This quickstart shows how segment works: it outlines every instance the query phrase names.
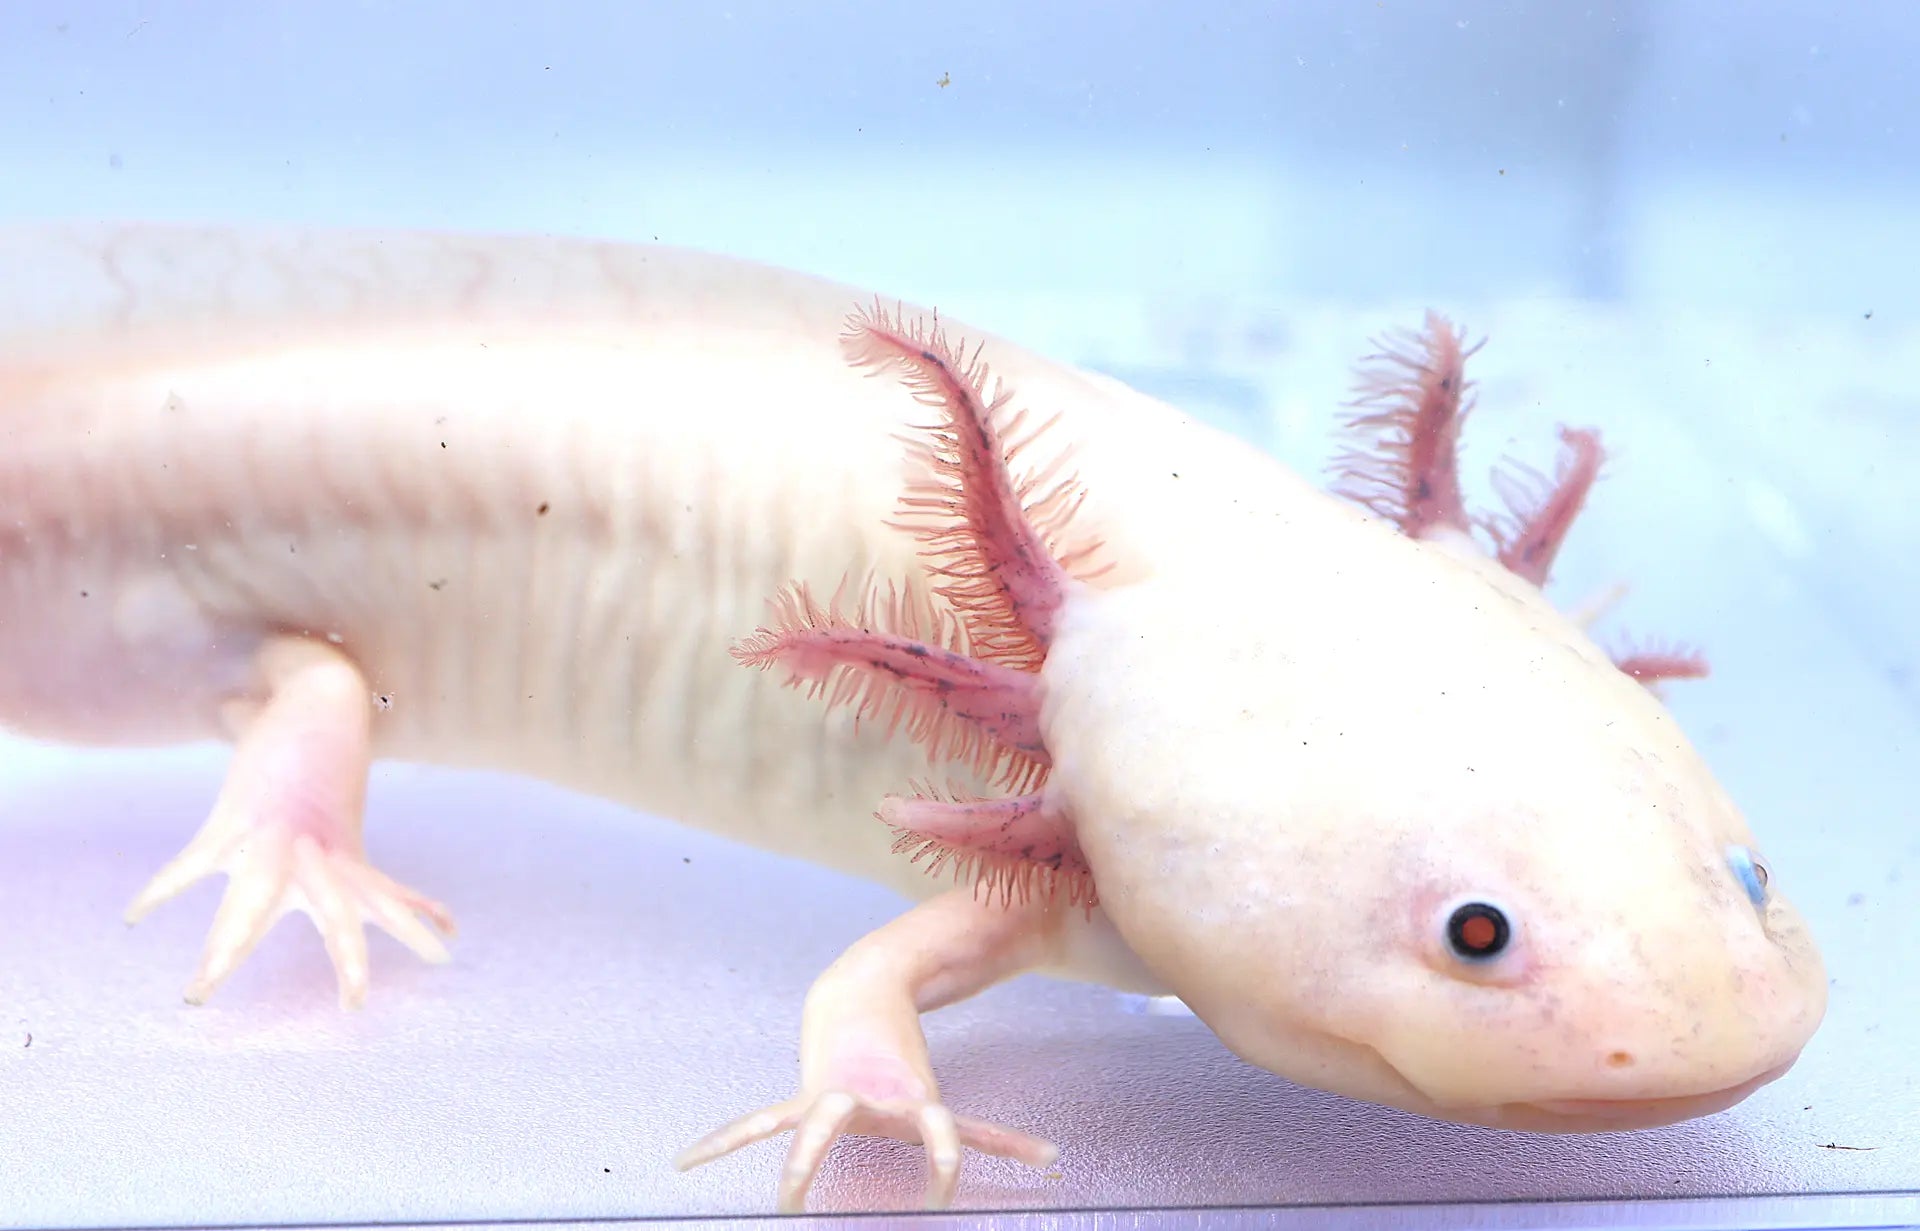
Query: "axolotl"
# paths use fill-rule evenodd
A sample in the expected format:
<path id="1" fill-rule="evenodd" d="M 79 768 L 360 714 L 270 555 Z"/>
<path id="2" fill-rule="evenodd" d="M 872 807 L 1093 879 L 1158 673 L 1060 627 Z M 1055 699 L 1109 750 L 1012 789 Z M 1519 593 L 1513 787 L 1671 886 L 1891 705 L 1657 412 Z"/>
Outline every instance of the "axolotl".
<path id="1" fill-rule="evenodd" d="M 1604 456 L 1594 430 L 1566 428 L 1556 473 L 1503 469 L 1504 515 L 1469 515 L 1454 454 L 1470 403 L 1465 336 L 1439 315 L 1372 356 L 1327 489 L 1252 444 L 1105 377 L 828 280 L 672 247 L 511 236 L 88 224 L 8 231 L 0 312 L 0 604 L 15 652 L 0 659 L 0 721 L 25 736 L 104 746 L 232 740 L 232 764 L 202 829 L 131 901 L 129 920 L 214 873 L 228 880 L 186 997 L 202 1002 L 288 911 L 313 918 L 349 1007 L 367 995 L 369 922 L 435 963 L 448 959 L 449 909 L 370 866 L 361 834 L 367 774 L 375 757 L 519 771 L 897 888 L 914 905 L 846 950 L 806 996 L 795 1097 L 717 1129 L 675 1160 L 683 1168 L 792 1131 L 777 1204 L 797 1210 L 837 1136 L 877 1133 L 925 1145 L 930 1205 L 951 1200 L 966 1147 L 1049 1166 L 1054 1143 L 950 1110 L 933 1075 L 918 1016 L 1026 971 L 1179 999 L 1240 1058 L 1299 1083 L 1445 1120 L 1551 1133 L 1654 1126 L 1721 1111 L 1787 1071 L 1824 1016 L 1823 959 L 1738 809 L 1655 687 L 1704 667 L 1689 652 L 1609 651 L 1541 589 Z"/>

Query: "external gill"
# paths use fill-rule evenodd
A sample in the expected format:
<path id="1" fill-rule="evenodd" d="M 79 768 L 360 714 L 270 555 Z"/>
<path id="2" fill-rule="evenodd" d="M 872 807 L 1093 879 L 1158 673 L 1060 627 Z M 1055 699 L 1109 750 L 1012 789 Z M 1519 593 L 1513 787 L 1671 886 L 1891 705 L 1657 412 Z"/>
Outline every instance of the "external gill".
<path id="1" fill-rule="evenodd" d="M 1474 520 L 1465 509 L 1457 475 L 1460 430 L 1473 406 L 1473 384 L 1465 376 L 1466 361 L 1484 345 L 1484 339 L 1469 346 L 1445 317 L 1429 311 L 1424 335 L 1395 334 L 1364 360 L 1352 416 L 1344 425 L 1350 441 L 1333 463 L 1334 491 L 1392 522 L 1412 538 L 1426 538 L 1440 531 L 1483 532 L 1487 550 L 1515 575 L 1544 588 L 1563 543 L 1598 478 L 1605 454 L 1596 430 L 1561 427 L 1562 455 L 1552 478 L 1510 459 L 1494 471 L 1491 482 L 1506 511 Z M 1687 649 L 1650 646 L 1616 651 L 1613 658 L 1621 670 L 1651 686 L 1665 679 L 1705 677 L 1709 669 L 1703 657 Z M 1610 597 L 1575 615 L 1583 627 L 1592 623 L 1620 595 L 1617 589 Z"/>
<path id="2" fill-rule="evenodd" d="M 1403 532 L 1418 539 L 1439 526 L 1466 532 L 1469 527 L 1458 479 L 1457 448 L 1459 432 L 1472 403 L 1472 388 L 1465 378 L 1465 362 L 1485 341 L 1463 349 L 1462 340 L 1439 315 L 1429 312 L 1425 340 L 1396 336 L 1378 351 L 1363 358 L 1362 386 L 1352 408 L 1359 412 L 1345 425 L 1352 442 L 1334 461 L 1335 491 L 1399 526 Z"/>
<path id="3" fill-rule="evenodd" d="M 963 761 L 1010 796 L 993 800 L 926 788 L 882 800 L 876 815 L 896 833 L 895 849 L 937 871 L 949 867 L 1007 903 L 1036 894 L 1093 905 L 1095 888 L 1068 816 L 1043 790 L 1051 763 L 1040 731 L 1041 667 L 1070 585 L 1099 575 L 1092 561 L 1099 543 L 1074 537 L 1071 523 L 1084 495 L 1061 458 L 1017 480 L 1012 468 L 1048 427 L 1032 425 L 978 356 L 950 345 L 939 327 L 887 316 L 877 307 L 851 317 L 842 344 L 851 364 L 875 374 L 895 373 L 934 418 L 903 439 L 924 472 L 903 494 L 898 528 L 919 538 L 933 595 L 868 584 L 856 607 L 846 605 L 847 582 L 824 607 L 799 583 L 775 599 L 775 620 L 735 646 L 734 656 L 745 665 L 786 670 L 790 686 L 804 686 L 833 705 L 852 704 L 857 720 L 881 715 L 891 733 L 901 727 L 936 760 Z"/>

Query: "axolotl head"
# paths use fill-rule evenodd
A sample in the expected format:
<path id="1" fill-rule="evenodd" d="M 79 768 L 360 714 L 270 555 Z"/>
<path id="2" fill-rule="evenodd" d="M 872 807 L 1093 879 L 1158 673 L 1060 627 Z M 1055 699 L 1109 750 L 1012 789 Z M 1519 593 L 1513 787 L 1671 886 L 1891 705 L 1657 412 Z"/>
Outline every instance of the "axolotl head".
<path id="1" fill-rule="evenodd" d="M 1273 548 L 1257 568 L 1233 545 L 1188 553 L 1145 581 L 1067 602 L 1045 666 L 1050 786 L 1072 817 L 1104 910 L 1135 952 L 1242 1058 L 1310 1085 L 1440 1118 L 1539 1131 L 1611 1130 L 1671 1122 L 1719 1111 L 1787 1071 L 1823 1016 L 1827 979 L 1814 944 L 1738 810 L 1660 701 L 1527 586 L 1490 563 L 1337 516 L 1307 517 L 1284 542 L 1257 536 L 1251 514 L 1242 528 Z"/>
<path id="2" fill-rule="evenodd" d="M 854 317 L 844 343 L 857 366 L 898 373 L 936 420 L 917 447 L 902 522 L 918 532 L 940 606 L 889 602 L 852 616 L 789 593 L 781 619 L 735 651 L 868 713 L 891 711 L 929 751 L 998 770 L 1014 794 L 979 801 L 891 798 L 880 812 L 909 842 L 963 856 L 1007 884 L 1090 887 L 1124 946 L 1244 1059 L 1309 1085 L 1445 1119 L 1551 1132 L 1618 1129 L 1682 1120 L 1724 1108 L 1787 1070 L 1824 1015 L 1826 978 L 1816 947 L 1734 804 L 1658 698 L 1545 600 L 1538 585 L 1598 460 L 1593 441 L 1577 442 L 1572 470 L 1493 560 L 1466 533 L 1450 458 L 1465 352 L 1442 331 L 1386 424 L 1440 447 L 1388 449 L 1399 528 L 1316 492 L 1269 457 L 1117 387 L 1029 371 L 1061 405 L 1079 396 L 1106 423 L 1082 485 L 1055 465 L 1014 472 L 1037 436 L 980 364 L 934 329 L 878 314 Z"/>

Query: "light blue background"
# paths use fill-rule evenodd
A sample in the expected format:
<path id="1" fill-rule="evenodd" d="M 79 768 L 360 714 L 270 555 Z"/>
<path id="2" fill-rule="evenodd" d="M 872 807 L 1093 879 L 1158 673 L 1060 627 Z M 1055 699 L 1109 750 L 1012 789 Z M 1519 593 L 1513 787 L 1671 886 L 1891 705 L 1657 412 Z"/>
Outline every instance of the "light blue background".
<path id="1" fill-rule="evenodd" d="M 1809 0 L 1388 3 L 1293 0 L 1039 5 L 1005 0 L 934 6 L 849 3 L 65 3 L 13 0 L 0 13 L 0 214 L 135 213 L 587 231 L 741 250 L 828 273 L 980 293 L 1022 285 L 1057 289 L 1199 287 L 1340 297 L 1560 290 L 1725 306 L 1897 310 L 1920 248 L 1907 208 L 1915 189 L 1920 28 L 1910 5 Z"/>

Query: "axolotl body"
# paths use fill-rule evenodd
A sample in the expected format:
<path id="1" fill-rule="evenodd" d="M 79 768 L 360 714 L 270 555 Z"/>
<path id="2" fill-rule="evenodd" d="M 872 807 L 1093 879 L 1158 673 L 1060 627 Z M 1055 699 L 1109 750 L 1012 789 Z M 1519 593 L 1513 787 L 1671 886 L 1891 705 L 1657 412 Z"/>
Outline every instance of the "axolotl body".
<path id="1" fill-rule="evenodd" d="M 674 248 L 531 238 L 74 225 L 8 232 L 0 316 L 0 605 L 16 652 L 0 661 L 0 721 L 25 735 L 109 746 L 231 739 L 230 773 L 199 835 L 135 897 L 130 919 L 215 872 L 230 878 L 187 998 L 202 1001 L 287 911 L 314 918 L 349 1006 L 368 990 L 367 922 L 444 961 L 448 908 L 370 867 L 360 833 L 369 761 L 390 758 L 521 771 L 894 886 L 918 904 L 847 950 L 807 996 L 797 1095 L 717 1130 L 678 1159 L 685 1167 L 791 1129 L 779 1205 L 796 1210 L 836 1136 L 872 1132 L 925 1143 L 933 1204 L 951 1198 L 965 1146 L 1048 1164 L 1052 1143 L 949 1111 L 936 1084 L 917 1017 L 1025 970 L 1181 998 L 1238 1056 L 1292 1080 L 1442 1119 L 1560 1133 L 1660 1124 L 1719 1111 L 1788 1070 L 1824 1014 L 1820 956 L 1740 813 L 1649 684 L 1698 667 L 1684 654 L 1609 655 L 1540 588 L 1600 463 L 1597 436 L 1569 429 L 1560 473 L 1516 483 L 1507 519 L 1479 526 L 1463 511 L 1454 459 L 1470 351 L 1446 322 L 1378 356 L 1336 492 L 1322 491 L 1257 448 L 1108 379 L 824 280 Z"/>

